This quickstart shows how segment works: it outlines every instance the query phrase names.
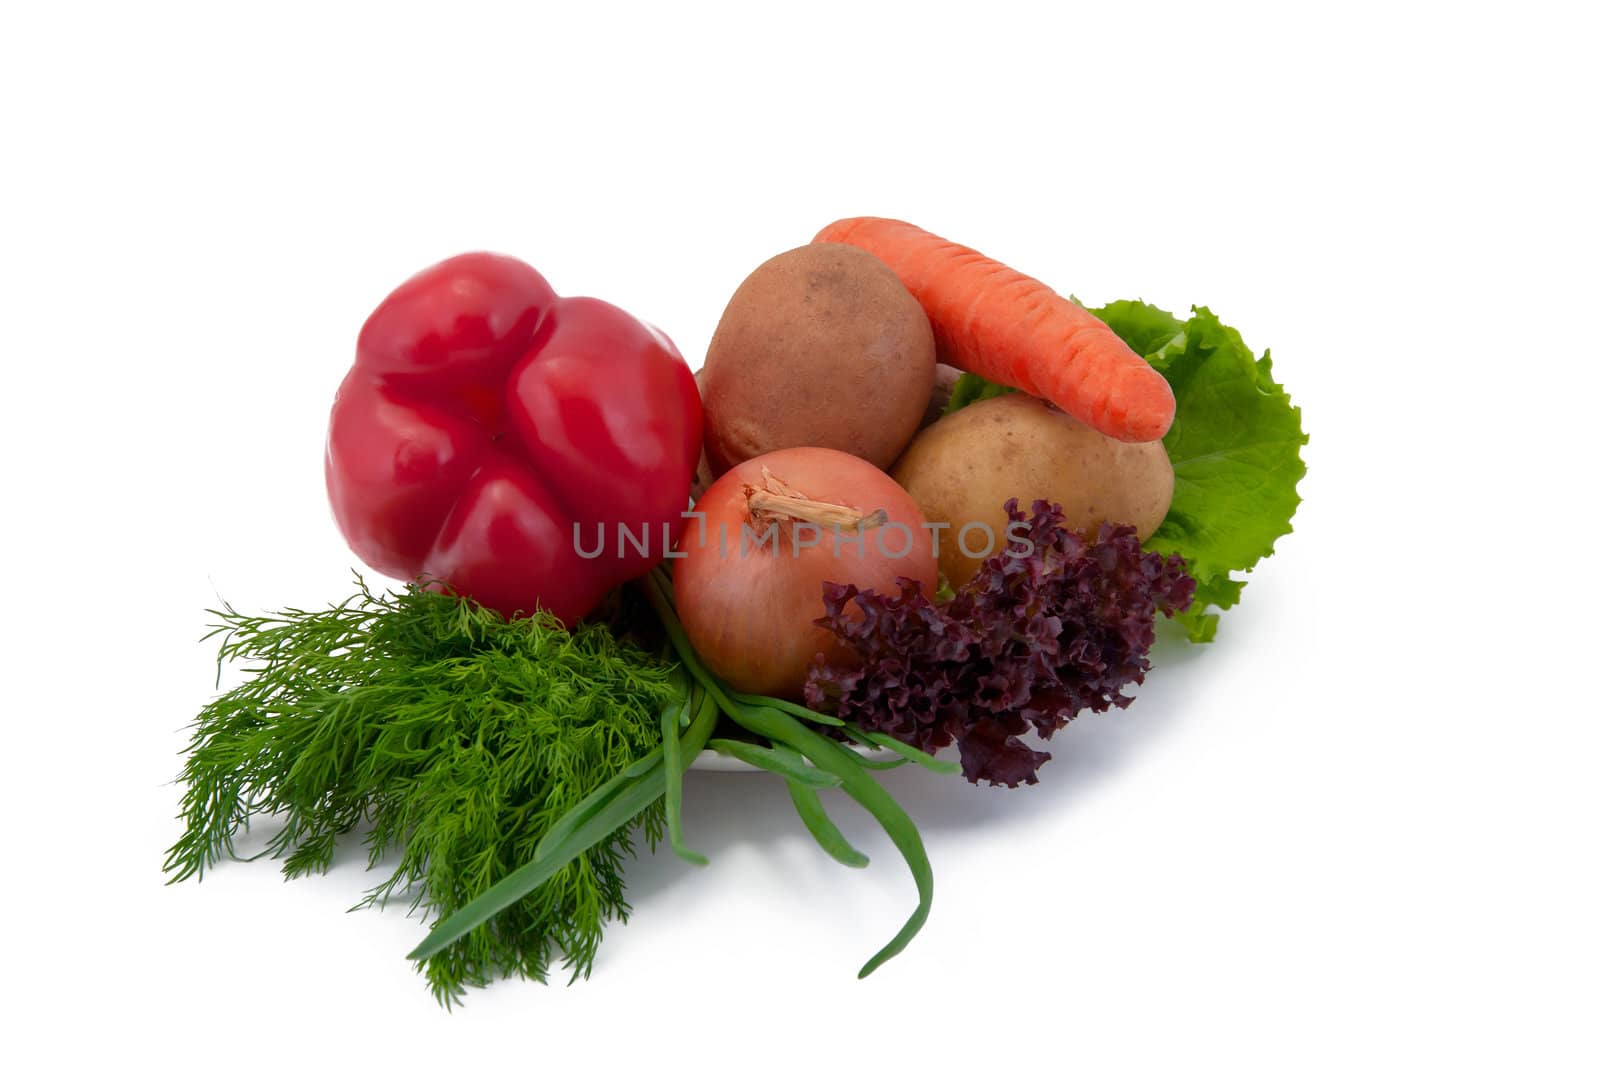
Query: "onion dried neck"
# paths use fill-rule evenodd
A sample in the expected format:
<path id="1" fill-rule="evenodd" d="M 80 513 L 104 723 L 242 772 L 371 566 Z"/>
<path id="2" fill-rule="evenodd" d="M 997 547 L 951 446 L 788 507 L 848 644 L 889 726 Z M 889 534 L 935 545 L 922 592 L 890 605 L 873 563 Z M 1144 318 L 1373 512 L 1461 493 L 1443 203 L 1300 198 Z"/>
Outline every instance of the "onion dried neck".
<path id="1" fill-rule="evenodd" d="M 883 509 L 866 512 L 838 504 L 813 500 L 794 489 L 763 466 L 763 488 L 748 484 L 744 488 L 749 514 L 753 522 L 777 523 L 798 521 L 844 532 L 857 533 L 886 524 L 889 518 Z"/>

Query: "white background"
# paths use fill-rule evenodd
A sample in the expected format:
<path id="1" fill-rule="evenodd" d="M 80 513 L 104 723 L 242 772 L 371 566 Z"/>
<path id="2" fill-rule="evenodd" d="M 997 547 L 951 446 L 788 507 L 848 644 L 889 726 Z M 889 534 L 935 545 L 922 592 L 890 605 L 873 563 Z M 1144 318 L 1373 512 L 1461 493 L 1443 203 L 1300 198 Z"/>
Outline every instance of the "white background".
<path id="1" fill-rule="evenodd" d="M 624 1060 L 712 1066 L 1593 1067 L 1600 1062 L 1593 669 L 1596 169 L 1593 34 L 1570 5 L 1276 5 L 1223 11 L 1122 5 L 763 5 L 594 10 L 579 4 L 357 8 L 10 4 L 0 22 L 6 605 L 3 798 L 5 1048 L 25 1066 L 357 1066 L 620 1066 Z M 700 774 L 688 784 L 687 828 L 708 869 L 647 855 L 629 870 L 635 919 L 609 931 L 592 980 L 571 987 L 502 982 L 440 1012 L 403 957 L 424 931 L 401 913 L 344 913 L 373 880 L 354 851 L 329 876 L 285 884 L 270 863 L 225 866 L 199 886 L 163 887 L 159 861 L 175 834 L 177 751 L 213 680 L 201 613 L 223 595 L 244 609 L 317 604 L 344 594 L 353 561 L 327 515 L 320 468 L 325 412 L 367 310 L 410 272 L 457 251 L 487 247 L 528 258 L 563 292 L 601 295 L 664 327 L 697 364 L 728 295 L 754 265 L 847 214 L 893 214 L 978 247 L 1091 302 L 1138 295 L 1174 309 L 1205 302 L 1272 353 L 1313 437 L 1297 530 L 1257 573 L 1211 649 L 1168 644 L 1134 708 L 1072 725 L 1038 787 L 1009 793 L 899 770 L 885 779 L 920 822 L 938 878 L 932 921 L 905 954 L 864 983 L 853 975 L 914 904 L 910 879 L 857 811 L 834 808 L 875 865 L 854 873 L 822 857 L 767 778 Z"/>

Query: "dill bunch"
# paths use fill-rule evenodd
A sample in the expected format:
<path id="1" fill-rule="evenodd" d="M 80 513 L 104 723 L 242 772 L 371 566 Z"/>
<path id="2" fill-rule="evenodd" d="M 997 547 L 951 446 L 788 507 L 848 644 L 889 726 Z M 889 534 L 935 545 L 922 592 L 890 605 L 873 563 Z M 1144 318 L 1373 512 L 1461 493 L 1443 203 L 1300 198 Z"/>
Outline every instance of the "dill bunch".
<path id="1" fill-rule="evenodd" d="M 356 906 L 382 906 L 398 895 L 429 917 L 448 917 L 531 858 L 540 839 L 574 804 L 662 744 L 662 708 L 686 695 L 678 662 L 646 651 L 601 623 L 568 630 L 549 616 L 508 620 L 469 601 L 411 585 L 399 593 L 375 592 L 357 575 L 358 593 L 327 609 L 250 617 L 225 604 L 207 638 L 221 637 L 218 665 L 247 662 L 245 681 L 208 703 L 195 722 L 182 773 L 181 835 L 163 865 L 172 882 L 197 878 L 232 851 L 253 819 L 270 817 L 279 823 L 262 853 L 281 859 L 287 877 L 327 871 L 340 838 L 362 827 L 370 869 L 398 854 L 394 870 Z M 652 847 L 663 831 L 659 800 L 511 907 L 419 965 L 436 997 L 447 1005 L 501 974 L 545 980 L 558 955 L 576 978 L 588 975 L 605 921 L 628 917 L 621 867 L 634 828 L 641 827 Z"/>

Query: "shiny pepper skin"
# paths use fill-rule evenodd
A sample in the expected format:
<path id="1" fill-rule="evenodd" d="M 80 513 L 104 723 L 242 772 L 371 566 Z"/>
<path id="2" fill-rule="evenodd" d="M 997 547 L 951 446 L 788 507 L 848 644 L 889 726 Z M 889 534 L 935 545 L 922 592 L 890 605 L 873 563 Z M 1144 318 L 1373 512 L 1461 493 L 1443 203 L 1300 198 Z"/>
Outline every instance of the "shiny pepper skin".
<path id="1" fill-rule="evenodd" d="M 701 446 L 701 404 L 690 370 L 668 337 L 619 309 L 595 298 L 559 298 L 537 271 L 513 257 L 471 252 L 442 262 L 408 279 L 379 305 L 361 329 L 355 361 L 333 402 L 326 452 L 326 480 L 333 512 L 346 541 L 367 565 L 394 578 L 425 578 L 509 616 L 543 608 L 570 624 L 591 611 L 609 590 L 660 562 L 680 528 Z M 603 553 L 593 553 L 603 531 Z"/>

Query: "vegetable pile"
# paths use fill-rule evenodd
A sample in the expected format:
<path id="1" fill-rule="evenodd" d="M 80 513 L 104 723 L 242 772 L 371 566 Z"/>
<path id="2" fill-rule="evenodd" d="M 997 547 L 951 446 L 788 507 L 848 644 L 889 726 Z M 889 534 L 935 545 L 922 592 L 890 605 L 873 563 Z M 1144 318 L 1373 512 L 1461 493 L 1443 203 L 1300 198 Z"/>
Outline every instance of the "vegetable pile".
<path id="1" fill-rule="evenodd" d="M 327 870 L 343 840 L 360 838 L 371 868 L 388 870 L 360 906 L 403 900 L 433 924 L 411 957 L 444 1005 L 499 976 L 588 975 L 606 922 L 627 919 L 625 861 L 642 843 L 703 866 L 683 817 L 684 773 L 707 753 L 783 779 L 801 826 L 841 865 L 868 865 L 830 818 L 823 793 L 835 788 L 874 817 L 912 875 L 918 902 L 902 927 L 860 970 L 863 977 L 905 949 L 931 913 L 932 869 L 916 824 L 873 775 L 903 763 L 1008 788 L 1037 783 L 1051 742 L 1081 712 L 1127 707 L 1151 666 L 1158 616 L 1178 618 L 1191 641 L 1209 642 L 1252 571 L 1290 528 L 1303 472 L 1300 412 L 1236 332 L 1200 306 L 1185 320 L 1137 300 L 1090 309 L 981 254 L 894 219 L 842 219 L 759 267 L 731 298 L 697 376 L 662 332 L 595 298 L 559 297 L 535 269 L 510 257 L 470 252 L 406 280 L 368 317 L 330 414 L 325 477 L 335 519 L 357 557 L 404 587 L 357 593 L 322 610 L 256 615 L 214 610 L 219 674 L 237 662 L 244 677 L 201 710 L 183 761 L 179 835 L 164 864 L 172 882 L 196 878 L 252 845 L 294 877 Z"/>

